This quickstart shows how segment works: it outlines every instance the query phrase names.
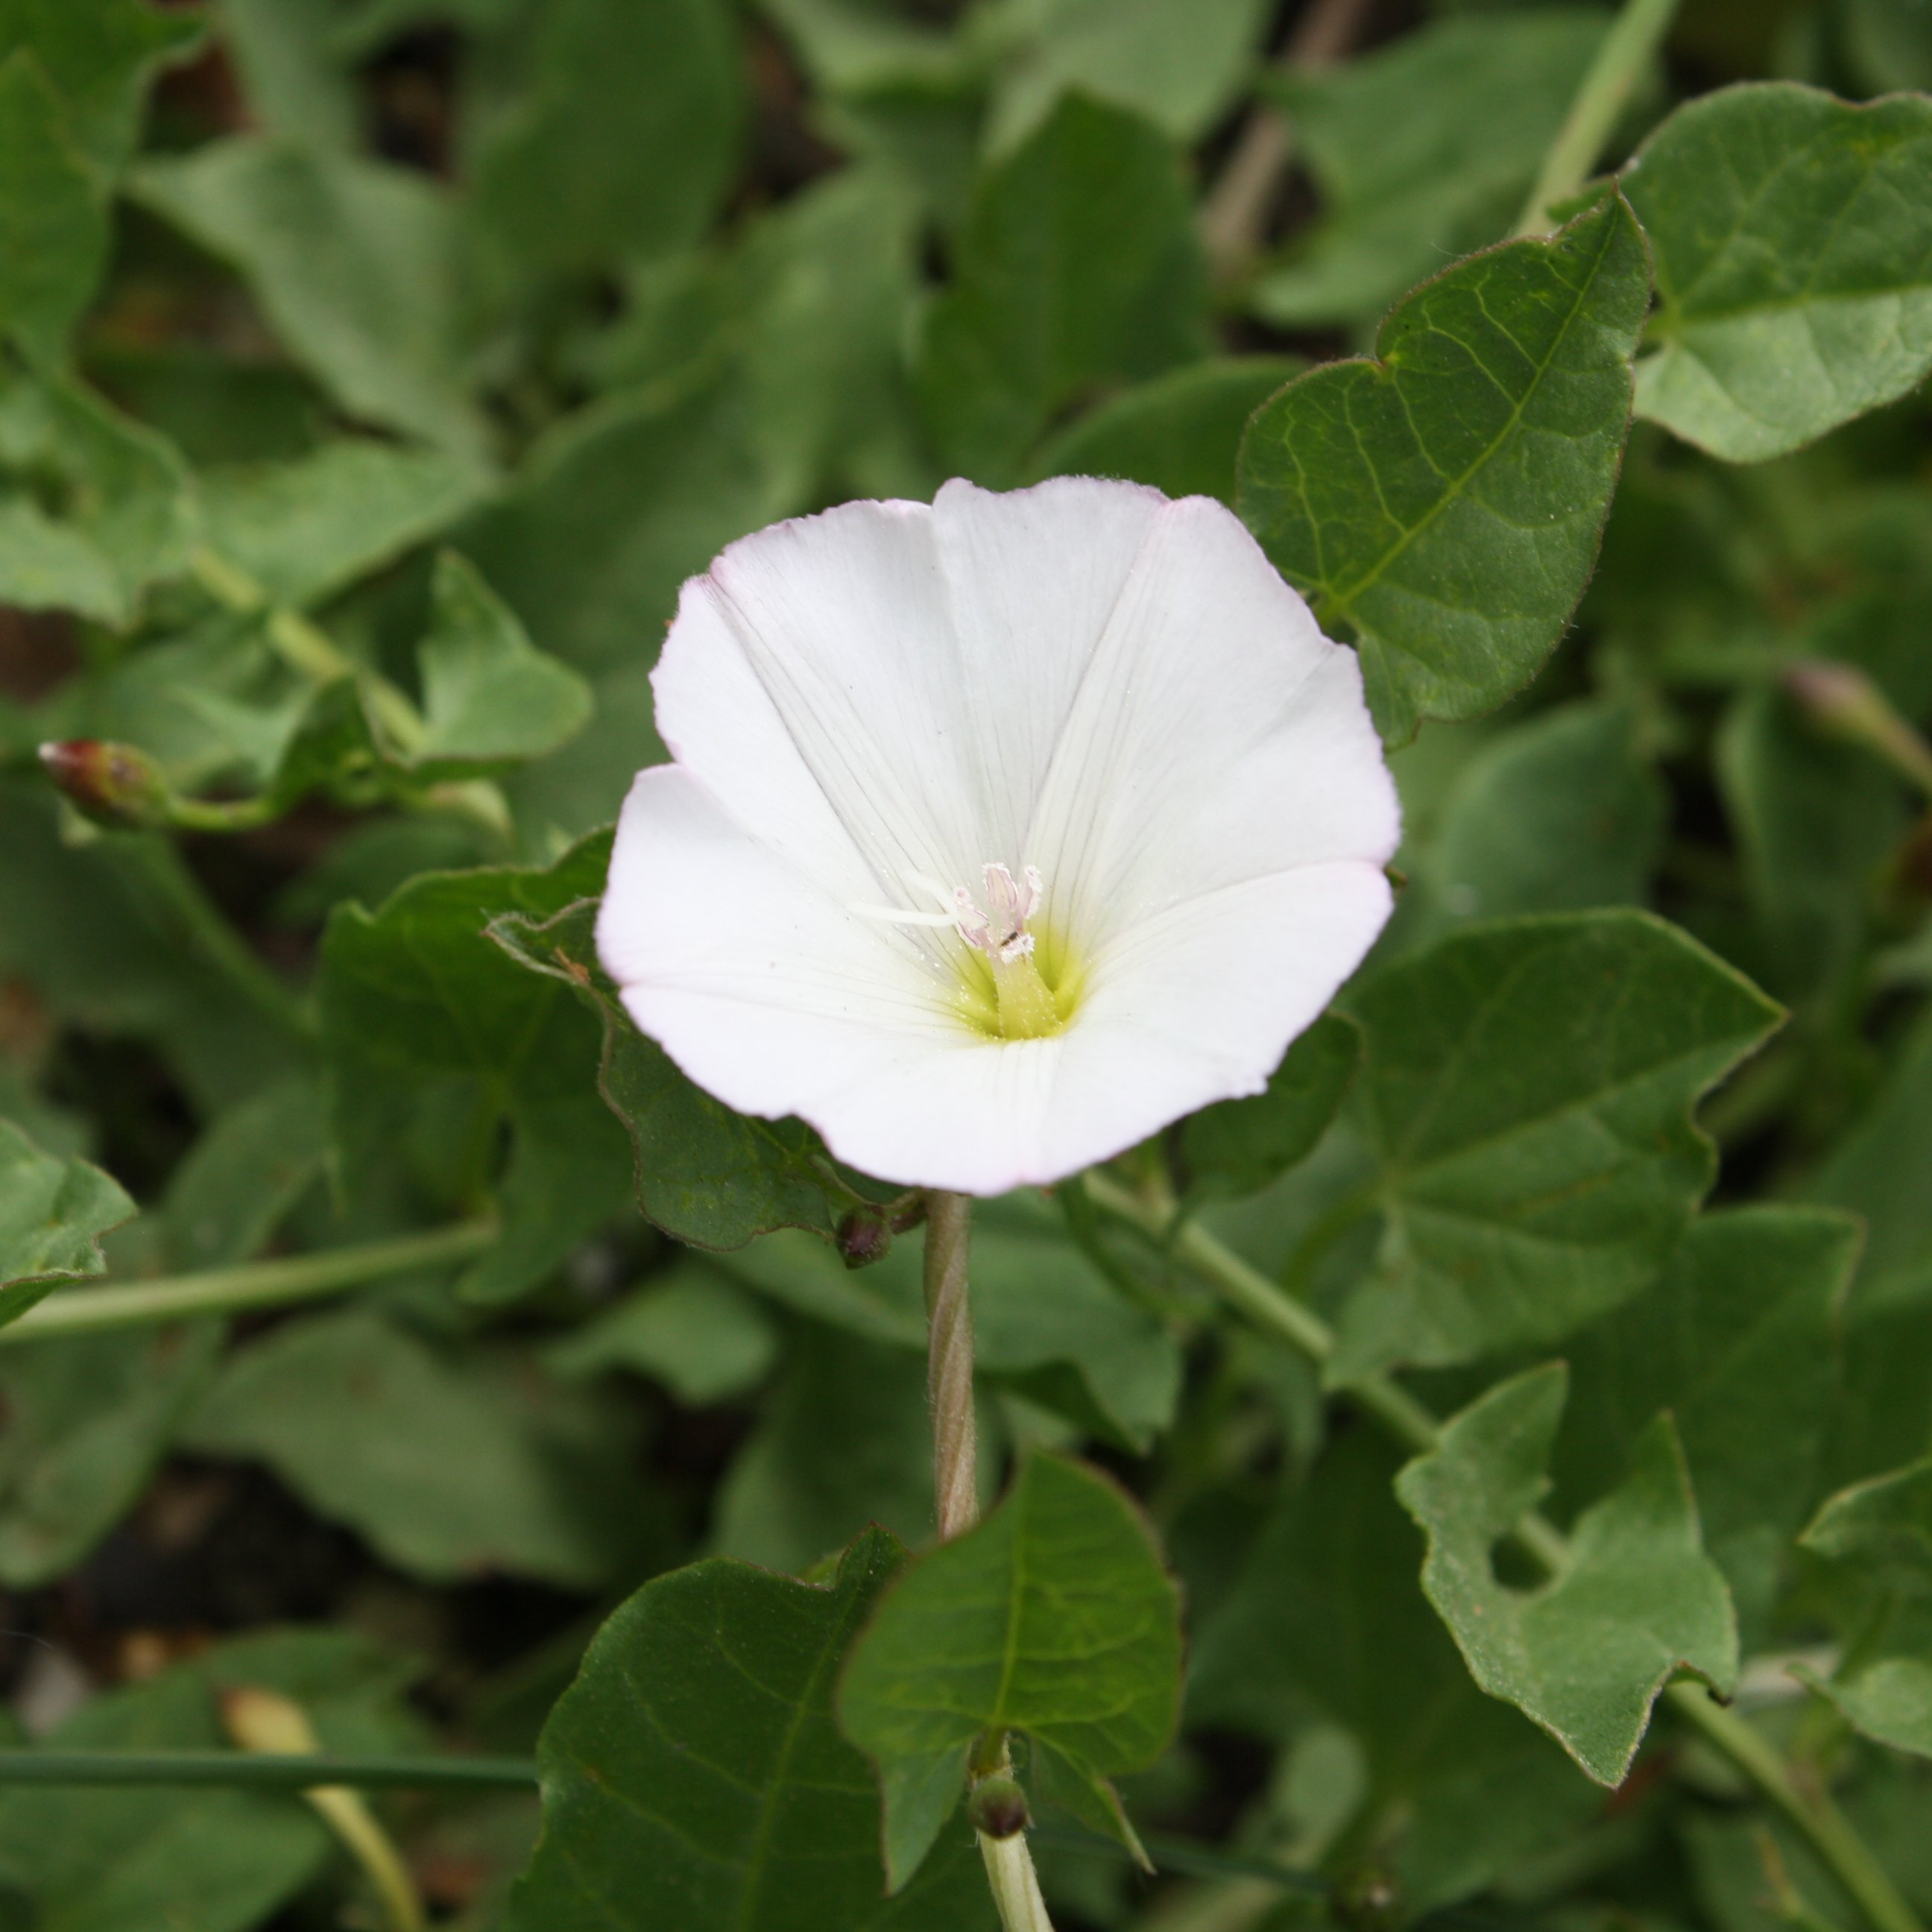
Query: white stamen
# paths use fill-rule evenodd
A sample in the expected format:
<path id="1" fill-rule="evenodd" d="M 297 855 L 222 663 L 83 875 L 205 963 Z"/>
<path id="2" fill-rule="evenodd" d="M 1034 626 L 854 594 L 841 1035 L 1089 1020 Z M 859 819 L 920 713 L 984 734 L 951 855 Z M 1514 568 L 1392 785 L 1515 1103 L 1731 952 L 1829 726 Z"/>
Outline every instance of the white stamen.
<path id="1" fill-rule="evenodd" d="M 863 903 L 850 903 L 847 909 L 856 916 L 899 926 L 935 928 L 952 926 L 964 941 L 1000 963 L 1009 964 L 1032 954 L 1036 941 L 1024 928 L 1043 897 L 1043 878 L 1036 866 L 1025 866 L 1018 883 L 1005 864 L 993 861 L 982 867 L 982 887 L 988 910 L 983 910 L 964 886 L 950 891 L 922 875 L 908 873 L 907 882 L 933 896 L 946 910 L 929 913 Z"/>

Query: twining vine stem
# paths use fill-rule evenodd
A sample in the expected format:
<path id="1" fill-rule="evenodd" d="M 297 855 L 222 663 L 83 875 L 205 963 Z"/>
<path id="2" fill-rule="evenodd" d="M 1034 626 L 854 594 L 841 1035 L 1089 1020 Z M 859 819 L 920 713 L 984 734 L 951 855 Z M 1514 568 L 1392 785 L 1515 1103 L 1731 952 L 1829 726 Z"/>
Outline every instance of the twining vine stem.
<path id="1" fill-rule="evenodd" d="M 1798 1830 L 1867 1917 L 1875 1932 L 1925 1932 L 1918 1918 L 1822 1786 L 1800 1785 L 1777 1752 L 1736 1713 L 1717 1702 L 1701 1684 L 1684 1680 L 1667 1687 L 1663 1697 Z M 1320 1317 L 1193 1220 L 1178 1221 L 1172 1200 L 1135 1192 L 1103 1174 L 1092 1171 L 1085 1176 L 1086 1190 L 1096 1206 L 1148 1234 L 1258 1325 L 1270 1330 L 1319 1366 L 1334 1352 L 1334 1333 Z M 1433 1413 L 1387 1375 L 1372 1375 L 1348 1384 L 1344 1394 L 1408 1448 L 1426 1452 L 1439 1441 L 1441 1424 Z M 1533 1513 L 1516 1526 L 1513 1539 L 1550 1575 L 1561 1574 L 1570 1561 L 1568 1540 L 1548 1519 Z"/>
<path id="2" fill-rule="evenodd" d="M 962 1194 L 934 1190 L 926 1195 L 924 1283 L 928 1328 L 928 1390 L 933 1437 L 935 1508 L 940 1538 L 949 1540 L 971 1528 L 978 1519 L 976 1429 L 974 1395 L 974 1347 L 968 1279 L 971 1200 Z M 1000 1838 L 976 1832 L 985 1868 L 1004 1932 L 1053 1932 L 1022 1829 Z M 988 1775 L 1010 1773 L 1010 1756 L 1002 1740 L 989 1763 Z"/>

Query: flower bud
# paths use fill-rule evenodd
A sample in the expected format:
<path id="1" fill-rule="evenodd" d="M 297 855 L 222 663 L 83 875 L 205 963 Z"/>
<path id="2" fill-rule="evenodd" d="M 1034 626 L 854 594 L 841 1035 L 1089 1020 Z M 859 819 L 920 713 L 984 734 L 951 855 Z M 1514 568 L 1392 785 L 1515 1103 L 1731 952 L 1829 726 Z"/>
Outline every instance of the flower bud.
<path id="1" fill-rule="evenodd" d="M 54 782 L 89 819 L 111 827 L 147 830 L 169 822 L 172 800 L 169 788 L 158 767 L 142 752 L 127 745 L 91 739 L 43 743 L 38 749 L 42 764 Z"/>
<path id="2" fill-rule="evenodd" d="M 848 1269 L 855 1270 L 866 1267 L 884 1258 L 892 1246 L 892 1234 L 884 1214 L 868 1204 L 852 1208 L 838 1222 L 834 1242 Z"/>
<path id="3" fill-rule="evenodd" d="M 997 1774 L 980 1780 L 972 1789 L 968 1801 L 968 1816 L 976 1831 L 988 1838 L 997 1840 L 1009 1839 L 1025 1828 L 1030 1820 L 1026 1797 L 1019 1784 L 1009 1775 Z"/>

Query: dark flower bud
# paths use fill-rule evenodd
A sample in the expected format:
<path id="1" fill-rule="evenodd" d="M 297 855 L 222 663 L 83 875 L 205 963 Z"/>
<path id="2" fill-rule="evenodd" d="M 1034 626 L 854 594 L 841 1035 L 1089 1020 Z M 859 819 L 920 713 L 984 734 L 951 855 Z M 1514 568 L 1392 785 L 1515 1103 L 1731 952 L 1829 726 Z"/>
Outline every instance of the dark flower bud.
<path id="1" fill-rule="evenodd" d="M 997 1774 L 980 1780 L 972 1789 L 968 1801 L 968 1814 L 975 1830 L 995 1840 L 1010 1838 L 1025 1828 L 1030 1820 L 1025 1795 L 1019 1784 L 1010 1776 Z"/>
<path id="2" fill-rule="evenodd" d="M 38 749 L 41 763 L 52 779 L 86 815 L 98 823 L 117 828 L 145 829 L 167 824 L 172 802 L 169 788 L 158 768 L 145 754 L 129 746 L 93 739 L 43 743 Z"/>
<path id="3" fill-rule="evenodd" d="M 884 1258 L 892 1244 L 892 1234 L 884 1214 L 869 1205 L 852 1208 L 838 1222 L 835 1234 L 836 1245 L 848 1270 L 865 1268 Z"/>

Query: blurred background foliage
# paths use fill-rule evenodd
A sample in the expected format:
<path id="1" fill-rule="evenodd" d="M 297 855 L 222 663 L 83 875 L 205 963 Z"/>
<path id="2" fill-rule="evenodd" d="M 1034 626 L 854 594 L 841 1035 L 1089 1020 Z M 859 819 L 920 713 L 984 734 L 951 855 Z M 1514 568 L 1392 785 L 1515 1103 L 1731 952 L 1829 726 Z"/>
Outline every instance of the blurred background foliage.
<path id="1" fill-rule="evenodd" d="M 806 1232 L 710 1254 L 667 1240 L 631 1204 L 630 1150 L 598 1100 L 595 1020 L 482 938 L 506 912 L 542 921 L 602 880 L 593 844 L 656 740 L 647 676 L 680 583 L 735 536 L 840 500 L 1096 472 L 1231 498 L 1241 424 L 1295 370 L 1356 349 L 1412 283 L 1508 231 L 1610 15 L 1595 5 L 1090 0 L 0 0 L 0 1109 L 47 1161 L 100 1162 L 140 1208 L 104 1245 L 130 1279 L 399 1236 L 494 1209 L 502 1243 L 317 1310 L 0 1347 L 0 1658 L 22 1734 L 87 1744 L 217 1742 L 211 1684 L 282 1689 L 340 1749 L 450 1742 L 526 1752 L 602 1613 L 642 1580 L 710 1551 L 802 1570 L 874 1518 L 914 1539 L 930 1519 L 916 1262 L 907 1249 L 856 1275 Z M 1932 1439 L 1932 445 L 1916 395 L 1772 463 L 1726 468 L 1640 423 L 1576 633 L 1531 689 L 1490 718 L 1427 728 L 1394 759 L 1408 824 L 1389 960 L 1480 917 L 1622 904 L 1660 910 L 1790 1006 L 1790 1024 L 1705 1114 L 1724 1150 L 1720 1195 L 1850 1206 L 1870 1230 L 1849 1304 L 1828 1256 L 1732 1338 L 1642 1384 L 1762 1456 L 1702 1498 L 1755 1652 L 1830 1646 L 1870 1630 L 1873 1598 L 1790 1540 L 1827 1490 L 1922 1454 Z M 1274 1342 L 1222 1326 L 1156 1259 L 1082 1247 L 1037 1201 L 994 1207 L 976 1252 L 988 1429 L 994 1442 L 1083 1443 L 1148 1502 L 1186 1582 L 1196 1652 L 1184 1740 L 1132 1792 L 1144 1828 L 1355 1879 L 1356 1922 L 1471 1900 L 1488 1921 L 1762 1931 L 1830 1886 L 1679 1738 L 1606 1798 L 1514 1711 L 1477 1693 L 1415 1585 L 1420 1544 L 1388 1491 L 1394 1455 L 1327 1414 L 1310 1370 Z M 76 1932 L 299 1932 L 364 1910 L 353 1874 L 300 1808 L 256 1794 L 0 1792 L 0 1923 Z M 1678 100 L 1742 77 L 1798 77 L 1855 98 L 1932 84 L 1932 7 L 1922 0 L 1690 0 L 1617 137 L 1623 154 Z M 1278 1931 L 1330 1908 L 1249 1876 L 1144 1882 L 1117 1858 L 1046 1845 L 1048 1885 L 1066 1927 Z M 492 1927 L 535 1831 L 535 1798 L 385 1800 L 424 1894 L 452 1925 Z M 1763 1674 L 1772 1728 L 1809 1752 L 1921 1906 L 1932 1906 L 1932 1785 Z M 1564 1514 L 1623 1466 L 1646 1330 L 1625 1310 L 1570 1338 L 1576 1391 L 1556 1466 Z M 1360 1170 L 1347 1117 L 1301 1167 L 1207 1216 L 1264 1264 L 1285 1262 Z M 105 831 L 58 797 L 34 756 L 47 739 L 134 747 Z M 1851 742 L 1801 663 L 1863 672 L 1888 721 Z M 1234 175 L 1274 113 L 1292 152 L 1244 203 Z M 1333 1305 L 1361 1264 L 1354 1238 L 1322 1259 L 1312 1292 Z M 1477 1389 L 1466 1369 L 1437 1376 L 1444 1406 Z"/>

